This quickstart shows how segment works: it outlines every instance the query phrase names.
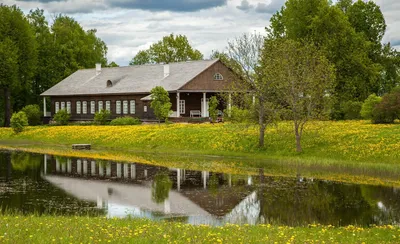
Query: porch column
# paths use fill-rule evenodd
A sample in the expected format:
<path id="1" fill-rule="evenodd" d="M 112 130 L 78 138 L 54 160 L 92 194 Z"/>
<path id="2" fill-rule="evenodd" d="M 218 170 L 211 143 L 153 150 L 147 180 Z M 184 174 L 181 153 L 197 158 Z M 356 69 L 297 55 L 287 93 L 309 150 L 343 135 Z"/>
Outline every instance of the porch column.
<path id="1" fill-rule="evenodd" d="M 229 93 L 228 98 L 228 117 L 231 117 L 231 106 L 232 100 L 231 93 Z"/>
<path id="2" fill-rule="evenodd" d="M 181 183 L 181 169 L 177 169 L 177 190 L 180 191 Z"/>
<path id="3" fill-rule="evenodd" d="M 177 103 L 177 110 L 176 117 L 179 118 L 180 116 L 180 94 L 181 93 L 177 92 L 177 97 L 176 95 Z"/>
<path id="4" fill-rule="evenodd" d="M 202 117 L 206 117 L 206 92 L 204 92 L 203 95 L 203 113 Z"/>
<path id="5" fill-rule="evenodd" d="M 46 102 L 46 98 L 44 97 L 43 97 L 43 113 L 45 118 L 47 114 Z"/>
<path id="6" fill-rule="evenodd" d="M 44 154 L 44 175 L 48 174 L 47 173 L 47 156 L 48 155 Z"/>

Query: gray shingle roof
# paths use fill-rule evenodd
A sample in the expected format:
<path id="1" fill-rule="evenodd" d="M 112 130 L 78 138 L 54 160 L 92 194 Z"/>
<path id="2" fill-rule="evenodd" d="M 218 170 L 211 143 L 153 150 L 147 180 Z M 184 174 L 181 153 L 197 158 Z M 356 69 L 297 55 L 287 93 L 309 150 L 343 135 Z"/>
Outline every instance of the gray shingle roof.
<path id="1" fill-rule="evenodd" d="M 151 89 L 157 86 L 162 86 L 168 91 L 175 91 L 190 81 L 219 60 L 207 60 L 173 63 L 169 63 L 170 73 L 168 77 L 164 78 L 164 65 L 160 64 L 109 68 L 102 68 L 101 73 L 96 76 L 96 69 L 86 69 L 77 71 L 48 90 L 41 94 L 41 96 L 54 96 L 77 95 L 112 94 L 141 93 L 149 93 Z M 110 88 L 106 86 L 109 79 L 113 84 Z"/>

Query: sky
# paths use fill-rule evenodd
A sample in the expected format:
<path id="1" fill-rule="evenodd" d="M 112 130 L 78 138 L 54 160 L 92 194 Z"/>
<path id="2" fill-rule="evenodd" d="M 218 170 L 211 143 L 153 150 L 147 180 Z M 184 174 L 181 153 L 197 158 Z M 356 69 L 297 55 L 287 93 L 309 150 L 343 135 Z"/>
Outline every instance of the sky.
<path id="1" fill-rule="evenodd" d="M 108 45 L 108 52 L 107 57 L 109 62 L 113 61 L 122 66 L 126 66 L 139 50 L 147 49 L 151 45 L 170 33 L 186 35 L 193 47 L 201 51 L 207 59 L 214 50 L 223 51 L 227 45 L 228 41 L 244 33 L 255 32 L 263 34 L 271 16 L 284 5 L 285 0 L 0 0 L 0 2 L 9 5 L 15 4 L 27 13 L 32 9 L 39 8 L 44 9 L 49 22 L 57 14 L 67 14 L 79 22 L 85 30 L 92 29 L 97 29 L 97 35 Z M 383 41 L 390 42 L 396 47 L 400 47 L 400 0 L 374 0 L 381 8 L 387 22 L 387 31 Z"/>

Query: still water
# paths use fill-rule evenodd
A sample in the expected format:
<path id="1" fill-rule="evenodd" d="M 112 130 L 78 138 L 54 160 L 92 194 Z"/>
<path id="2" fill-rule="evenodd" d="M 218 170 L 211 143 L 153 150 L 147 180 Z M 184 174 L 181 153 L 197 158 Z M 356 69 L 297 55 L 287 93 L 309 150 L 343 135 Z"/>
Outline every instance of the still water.
<path id="1" fill-rule="evenodd" d="M 293 226 L 315 223 L 338 225 L 356 224 L 365 226 L 375 224 L 398 224 L 400 220 L 400 188 L 391 187 L 348 184 L 304 178 L 300 176 L 292 178 L 270 177 L 260 175 L 233 175 L 210 171 L 197 171 L 182 169 L 161 167 L 136 163 L 124 163 L 82 158 L 69 158 L 19 152 L 0 151 L 0 212 L 20 212 L 28 214 L 83 215 L 117 217 L 137 217 L 158 220 L 179 221 L 185 223 L 198 224 L 222 225 L 227 223 L 244 224 L 275 223 Z"/>

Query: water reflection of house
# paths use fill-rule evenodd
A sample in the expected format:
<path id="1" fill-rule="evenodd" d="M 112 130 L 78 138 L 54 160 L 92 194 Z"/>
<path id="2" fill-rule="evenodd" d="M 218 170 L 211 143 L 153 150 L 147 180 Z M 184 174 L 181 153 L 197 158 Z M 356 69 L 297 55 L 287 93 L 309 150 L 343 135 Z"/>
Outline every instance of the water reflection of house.
<path id="1" fill-rule="evenodd" d="M 254 224 L 257 220 L 260 212 L 260 208 L 255 192 L 251 184 L 251 179 L 242 179 L 232 184 L 231 176 L 218 173 L 213 173 L 205 171 L 195 171 L 180 169 L 174 169 L 134 163 L 126 164 L 104 161 L 99 161 L 84 159 L 67 159 L 46 156 L 46 161 L 43 178 L 81 200 L 96 202 L 99 208 L 107 208 L 109 216 L 123 216 L 130 215 L 155 219 L 163 218 L 184 217 L 185 221 L 195 224 L 222 224 L 227 222 L 234 223 L 249 223 Z M 168 199 L 162 204 L 155 203 L 152 197 L 152 183 L 158 172 L 167 172 L 173 183 Z M 249 211 L 255 213 L 249 215 Z"/>

